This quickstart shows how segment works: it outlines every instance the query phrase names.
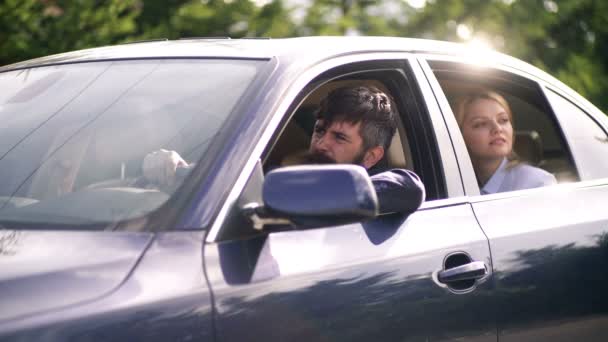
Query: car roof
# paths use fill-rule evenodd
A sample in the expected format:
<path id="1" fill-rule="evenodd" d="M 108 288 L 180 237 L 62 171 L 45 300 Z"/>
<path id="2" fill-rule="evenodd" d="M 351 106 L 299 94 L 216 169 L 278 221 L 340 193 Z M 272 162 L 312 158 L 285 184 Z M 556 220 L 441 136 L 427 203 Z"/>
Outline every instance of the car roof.
<path id="1" fill-rule="evenodd" d="M 264 59 L 272 58 L 306 60 L 312 63 L 335 56 L 357 53 L 374 52 L 418 52 L 438 54 L 457 55 L 470 54 L 470 46 L 456 43 L 421 39 L 390 37 L 340 37 L 322 36 L 320 37 L 309 37 L 270 39 L 258 39 L 200 38 L 158 41 L 140 42 L 81 50 L 38 58 L 1 67 L 0 72 L 45 65 L 67 63 L 102 60 L 141 58 L 163 58 L 194 57 Z M 496 58 L 504 59 L 509 57 L 496 52 L 490 52 Z"/>
<path id="2" fill-rule="evenodd" d="M 242 38 L 238 39 L 222 38 L 194 38 L 174 40 L 162 40 L 128 43 L 82 50 L 47 56 L 0 67 L 0 72 L 50 65 L 94 61 L 129 59 L 184 58 L 196 58 L 267 59 L 276 58 L 285 66 L 290 64 L 311 65 L 334 57 L 365 53 L 405 52 L 460 57 L 461 60 L 482 64 L 499 65 L 506 65 L 549 82 L 567 91 L 570 95 L 582 101 L 594 111 L 601 112 L 585 99 L 549 74 L 519 59 L 488 49 L 478 49 L 466 44 L 424 39 L 393 37 L 367 36 L 316 36 L 312 37 L 282 38 L 277 39 L 261 38 Z"/>

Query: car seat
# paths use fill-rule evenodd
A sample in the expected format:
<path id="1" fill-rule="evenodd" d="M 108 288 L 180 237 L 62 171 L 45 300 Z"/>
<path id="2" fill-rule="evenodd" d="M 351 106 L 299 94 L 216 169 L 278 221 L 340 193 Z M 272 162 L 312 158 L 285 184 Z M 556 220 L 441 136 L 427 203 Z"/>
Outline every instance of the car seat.
<path id="1" fill-rule="evenodd" d="M 543 153 L 542 140 L 539 133 L 535 131 L 531 130 L 532 131 L 516 131 L 515 134 L 514 144 L 513 148 L 515 152 L 519 157 L 521 161 L 528 163 L 533 166 L 537 166 L 541 165 L 543 158 Z"/>

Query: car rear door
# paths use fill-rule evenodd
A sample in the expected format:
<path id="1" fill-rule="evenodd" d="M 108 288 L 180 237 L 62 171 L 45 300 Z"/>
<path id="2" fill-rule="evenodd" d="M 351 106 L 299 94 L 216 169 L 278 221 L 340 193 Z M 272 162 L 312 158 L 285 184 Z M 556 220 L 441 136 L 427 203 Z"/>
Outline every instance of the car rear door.
<path id="1" fill-rule="evenodd" d="M 543 81 L 536 79 L 527 79 L 529 92 L 536 92 L 538 100 L 550 104 L 545 114 L 557 116 L 549 119 L 559 124 L 558 131 L 565 139 L 565 151 L 571 151 L 576 166 L 575 175 L 570 172 L 554 173 L 562 184 L 549 187 L 470 197 L 475 216 L 489 239 L 494 269 L 495 290 L 489 302 L 495 309 L 498 322 L 498 337 L 500 341 L 605 341 L 608 337 L 608 299 L 605 289 L 608 284 L 607 257 L 608 216 L 605 205 L 608 194 L 608 171 L 605 167 L 606 134 L 602 126 L 559 91 L 548 89 Z M 493 79 L 489 75 L 495 72 L 489 69 L 476 74 L 471 73 L 468 78 L 485 85 L 491 84 L 497 87 L 509 80 L 505 89 L 513 90 L 517 86 L 513 79 L 525 79 L 530 76 L 505 67 L 500 70 L 500 77 Z M 439 83 L 433 83 L 444 112 L 450 113 L 451 109 Z M 445 115 L 453 137 L 461 133 L 452 115 Z M 459 161 L 464 173 L 475 174 L 467 157 Z M 467 152 L 463 141 L 454 144 L 462 157 Z M 425 64 L 425 71 L 432 80 L 436 71 Z M 469 193 L 480 191 L 476 184 L 469 184 Z M 552 139 L 543 138 L 548 146 Z M 530 93 L 521 96 L 534 97 Z M 526 117 L 519 124 L 525 123 Z M 530 121 L 531 113 L 527 113 Z"/>
<path id="2" fill-rule="evenodd" d="M 443 198 L 432 198 L 413 214 L 381 216 L 371 221 L 316 229 L 273 232 L 251 236 L 243 234 L 221 239 L 222 231 L 239 231 L 238 225 L 251 225 L 242 221 L 229 219 L 240 215 L 237 199 L 244 190 L 234 187 L 224 216 L 220 215 L 208 237 L 204 252 L 206 271 L 214 298 L 217 341 L 263 340 L 268 341 L 287 341 L 452 340 L 496 341 L 496 325 L 486 300 L 492 296 L 492 263 L 486 237 L 480 228 L 464 193 L 451 141 L 433 95 L 424 79 L 414 59 L 401 56 L 388 61 L 380 59 L 383 70 L 388 68 L 400 74 L 406 87 L 399 89 L 403 100 L 417 103 L 419 113 L 409 113 L 412 126 L 420 136 L 426 136 L 434 147 L 419 153 L 426 156 L 425 162 L 440 161 L 435 167 L 446 190 Z M 479 281 L 456 281 L 446 285 L 437 280 L 439 271 L 473 263 L 486 266 L 489 273 Z M 368 59 L 377 61 L 378 56 L 355 58 L 351 56 L 326 63 L 324 71 L 331 73 L 348 65 L 342 72 L 347 74 L 370 67 Z M 254 153 L 249 159 L 238 184 L 242 184 L 254 174 L 256 160 L 260 156 Z M 300 90 L 284 97 L 288 108 Z M 305 77 L 319 80 L 324 74 L 317 73 Z M 424 174 L 430 189 L 433 175 Z M 282 89 L 272 89 L 262 93 L 282 93 Z M 413 117 L 419 114 L 425 116 L 425 121 Z M 262 139 L 261 151 L 267 142 Z M 264 107 L 258 112 L 269 113 Z M 278 87 L 280 82 L 271 82 Z"/>

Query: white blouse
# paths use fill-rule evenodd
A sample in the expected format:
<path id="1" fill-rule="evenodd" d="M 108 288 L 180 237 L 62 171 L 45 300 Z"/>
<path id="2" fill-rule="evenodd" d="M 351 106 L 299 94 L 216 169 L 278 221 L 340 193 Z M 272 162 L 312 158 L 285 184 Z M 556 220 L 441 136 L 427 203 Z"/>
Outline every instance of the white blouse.
<path id="1" fill-rule="evenodd" d="M 481 190 L 481 194 L 488 194 L 541 187 L 556 184 L 557 180 L 552 174 L 542 169 L 521 163 L 511 167 L 507 168 L 508 160 L 504 158 L 499 167 L 494 173 Z"/>

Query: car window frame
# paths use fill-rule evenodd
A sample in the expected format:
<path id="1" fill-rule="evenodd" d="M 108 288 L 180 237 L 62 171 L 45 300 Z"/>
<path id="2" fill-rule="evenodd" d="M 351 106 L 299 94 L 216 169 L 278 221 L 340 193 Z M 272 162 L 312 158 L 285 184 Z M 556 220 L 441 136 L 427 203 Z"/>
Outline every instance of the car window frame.
<path id="1" fill-rule="evenodd" d="M 262 156 L 263 161 L 272 152 L 273 146 L 280 138 L 282 131 L 292 119 L 303 101 L 319 88 L 334 81 L 353 80 L 360 78 L 374 80 L 383 84 L 395 100 L 400 116 L 399 120 L 404 127 L 414 165 L 411 169 L 421 176 L 431 174 L 433 178 L 432 190 L 439 196 L 439 200 L 447 197 L 446 192 L 444 167 L 440 160 L 438 144 L 434 134 L 429 134 L 428 130 L 435 131 L 428 119 L 429 114 L 421 94 L 415 90 L 417 81 L 411 71 L 411 67 L 407 60 L 390 60 L 372 60 L 343 65 L 329 70 L 316 78 L 302 91 L 297 100 L 293 102 L 286 116 L 282 119 L 280 127 L 273 135 L 271 142 L 266 148 Z M 427 130 L 421 133 L 419 126 Z M 424 158 L 430 154 L 435 158 Z M 427 180 L 427 195 L 429 182 Z"/>
<path id="2" fill-rule="evenodd" d="M 429 91 L 435 100 L 437 111 L 441 113 L 441 118 L 446 128 L 447 135 L 449 138 L 457 164 L 458 176 L 461 180 L 462 192 L 461 196 L 466 197 L 462 200 L 468 200 L 467 196 L 474 196 L 480 194 L 472 164 L 465 146 L 464 140 L 461 135 L 454 115 L 453 114 L 447 98 L 427 61 L 428 56 L 422 54 L 419 58 L 419 62 L 429 85 Z M 437 56 L 438 59 L 443 56 Z M 427 102 L 431 102 L 430 98 Z"/>
<path id="3" fill-rule="evenodd" d="M 477 59 L 466 60 L 461 57 L 432 54 L 422 54 L 421 59 L 425 66 L 425 70 L 428 78 L 433 80 L 433 88 L 439 100 L 446 121 L 452 134 L 459 163 L 462 167 L 464 183 L 468 196 L 472 196 L 472 201 L 491 199 L 498 197 L 507 197 L 516 196 L 522 192 L 533 192 L 546 190 L 546 187 L 518 190 L 510 191 L 501 193 L 481 195 L 479 186 L 477 183 L 474 170 L 463 138 L 450 105 L 444 92 L 434 74 L 428 62 L 429 61 L 448 62 L 466 65 L 474 67 L 479 66 L 485 68 L 493 69 L 497 71 L 512 74 L 518 77 L 524 78 L 531 82 L 534 82 L 548 107 L 547 110 L 551 113 L 545 113 L 552 116 L 551 120 L 557 124 L 557 133 L 561 135 L 561 138 L 565 148 L 571 159 L 572 165 L 577 173 L 580 174 L 580 168 L 576 163 L 569 142 L 566 137 L 550 102 L 546 97 L 544 88 L 549 84 L 548 81 L 553 81 L 550 75 L 541 75 L 548 76 L 548 80 L 540 77 L 525 70 L 500 62 L 493 63 L 489 62 L 482 62 Z M 564 186 L 568 183 L 562 183 L 551 186 Z M 580 179 L 575 183 L 582 182 Z"/>
<path id="4" fill-rule="evenodd" d="M 262 158 L 272 139 L 277 137 L 281 129 L 286 125 L 291 114 L 304 98 L 302 94 L 304 89 L 311 86 L 320 75 L 345 65 L 374 61 L 380 62 L 393 61 L 397 63 L 408 63 L 413 72 L 410 83 L 414 82 L 421 90 L 422 105 L 427 111 L 433 127 L 433 133 L 439 141 L 437 143 L 439 154 L 439 161 L 443 170 L 450 169 L 456 164 L 451 144 L 445 140 L 447 130 L 437 108 L 428 109 L 428 98 L 432 96 L 418 63 L 415 55 L 410 53 L 381 52 L 361 53 L 330 58 L 302 71 L 298 76 L 291 74 L 292 80 L 287 86 L 285 92 L 278 94 L 280 101 L 270 103 L 271 111 L 263 107 L 258 110 L 258 116 L 265 111 L 272 113 L 257 141 L 238 179 L 232 187 L 215 219 L 205 241 L 210 242 L 217 241 L 220 232 L 232 215 L 240 196 L 253 173 L 256 165 Z M 451 173 L 443 171 L 443 175 L 449 191 L 457 192 L 462 197 L 462 188 L 459 177 L 457 178 Z M 446 206 L 446 201 L 450 203 L 454 202 L 448 194 L 447 198 L 423 203 L 423 207 Z M 275 80 L 271 78 L 266 82 L 272 86 L 276 86 Z M 265 88 L 264 92 L 268 92 L 269 88 Z M 310 93 L 310 89 L 304 93 Z"/>

